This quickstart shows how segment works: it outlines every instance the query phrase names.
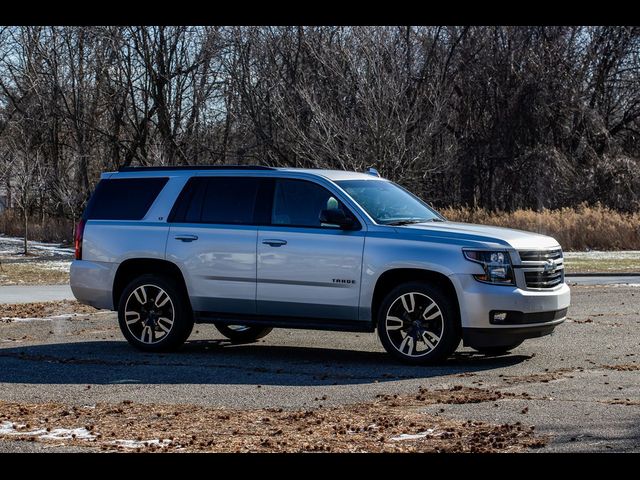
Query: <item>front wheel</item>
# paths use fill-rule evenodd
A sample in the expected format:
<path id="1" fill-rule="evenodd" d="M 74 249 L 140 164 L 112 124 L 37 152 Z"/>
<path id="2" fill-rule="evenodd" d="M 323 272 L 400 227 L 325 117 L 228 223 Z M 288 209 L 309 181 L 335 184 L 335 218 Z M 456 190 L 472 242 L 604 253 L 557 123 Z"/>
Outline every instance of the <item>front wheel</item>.
<path id="1" fill-rule="evenodd" d="M 217 323 L 215 325 L 219 332 L 234 343 L 250 343 L 262 338 L 271 332 L 272 328 L 268 327 L 251 326 L 241 325 L 232 325 Z"/>
<path id="2" fill-rule="evenodd" d="M 118 315 L 120 329 L 129 343 L 140 350 L 157 352 L 172 350 L 182 345 L 190 335 L 194 324 L 192 312 L 187 300 L 173 280 L 164 276 L 146 274 L 136 278 L 127 285 L 122 294 L 119 302 Z"/>
<path id="3" fill-rule="evenodd" d="M 460 342 L 457 311 L 453 302 L 448 295 L 438 288 L 425 283 L 412 282 L 400 285 L 388 293 L 383 300 L 377 314 L 377 329 L 379 337 L 386 351 L 402 361 L 411 364 L 431 364 L 443 361 L 454 352 Z"/>

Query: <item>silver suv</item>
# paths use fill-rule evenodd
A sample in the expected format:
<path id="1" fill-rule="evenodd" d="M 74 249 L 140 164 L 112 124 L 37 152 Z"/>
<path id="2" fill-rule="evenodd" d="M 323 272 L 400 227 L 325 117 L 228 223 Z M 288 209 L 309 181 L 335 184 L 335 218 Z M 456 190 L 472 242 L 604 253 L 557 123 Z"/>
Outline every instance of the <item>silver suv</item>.
<path id="1" fill-rule="evenodd" d="M 78 301 L 100 308 L 118 310 L 119 325 L 128 342 L 141 350 L 154 351 L 173 349 L 187 341 L 195 322 L 213 323 L 232 342 L 251 342 L 268 334 L 273 327 L 376 332 L 386 350 L 402 361 L 418 364 L 442 361 L 452 354 L 460 343 L 489 354 L 505 353 L 527 339 L 549 334 L 565 319 L 570 302 L 570 291 L 564 280 L 562 247 L 553 238 L 517 230 L 450 222 L 409 191 L 380 177 L 373 169 L 366 173 L 261 167 L 131 167 L 103 174 L 77 228 L 76 258 L 71 267 L 71 288 Z"/>

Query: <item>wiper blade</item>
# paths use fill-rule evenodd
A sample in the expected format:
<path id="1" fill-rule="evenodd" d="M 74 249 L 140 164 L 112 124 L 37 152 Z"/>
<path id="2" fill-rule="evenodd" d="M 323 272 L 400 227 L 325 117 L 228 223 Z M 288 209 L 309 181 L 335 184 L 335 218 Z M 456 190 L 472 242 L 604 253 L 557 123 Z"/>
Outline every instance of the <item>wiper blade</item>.
<path id="1" fill-rule="evenodd" d="M 444 222 L 444 220 L 437 218 L 431 218 L 427 219 L 403 219 L 384 223 L 385 225 L 396 226 L 401 226 L 403 225 L 414 224 L 432 222 Z"/>
<path id="2" fill-rule="evenodd" d="M 384 224 L 394 226 L 398 226 L 411 224 L 422 223 L 426 221 L 428 221 L 424 219 L 404 219 L 400 220 L 392 221 Z"/>

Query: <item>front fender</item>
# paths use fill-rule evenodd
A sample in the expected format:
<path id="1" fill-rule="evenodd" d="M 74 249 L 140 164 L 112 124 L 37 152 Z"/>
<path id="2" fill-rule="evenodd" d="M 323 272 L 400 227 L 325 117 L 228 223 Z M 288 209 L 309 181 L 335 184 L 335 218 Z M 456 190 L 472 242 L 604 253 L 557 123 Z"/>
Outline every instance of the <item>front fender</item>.
<path id="1" fill-rule="evenodd" d="M 370 320 L 372 316 L 372 305 L 375 288 L 378 281 L 385 272 L 396 269 L 415 269 L 438 273 L 448 277 L 459 273 L 478 274 L 483 274 L 482 267 L 478 264 L 464 259 L 461 245 L 454 245 L 442 242 L 427 242 L 420 238 L 412 239 L 384 234 L 371 233 L 366 236 L 363 257 L 359 311 L 359 320 Z"/>

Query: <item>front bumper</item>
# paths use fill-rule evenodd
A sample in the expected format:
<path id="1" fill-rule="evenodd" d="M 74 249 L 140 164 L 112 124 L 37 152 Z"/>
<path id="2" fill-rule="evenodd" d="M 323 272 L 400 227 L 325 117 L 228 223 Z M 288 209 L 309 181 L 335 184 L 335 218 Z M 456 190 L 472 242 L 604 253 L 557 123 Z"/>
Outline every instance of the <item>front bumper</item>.
<path id="1" fill-rule="evenodd" d="M 566 310 L 570 304 L 570 290 L 565 282 L 552 289 L 544 290 L 534 290 L 522 289 L 515 286 L 503 286 L 486 284 L 476 281 L 470 274 L 458 274 L 449 276 L 456 289 L 460 307 L 461 323 L 465 345 L 472 345 L 471 341 L 478 341 L 489 336 L 495 336 L 496 345 L 514 343 L 519 339 L 530 338 L 549 334 L 559 324 L 565 320 Z M 515 312 L 514 318 L 521 317 L 532 321 L 524 321 L 517 324 L 497 324 L 491 322 L 491 312 L 497 311 Z"/>
<path id="2" fill-rule="evenodd" d="M 470 347 L 477 348 L 495 347 L 516 345 L 526 339 L 539 337 L 551 334 L 556 326 L 565 320 L 563 320 L 548 323 L 544 325 L 540 325 L 523 327 L 513 327 L 500 329 L 490 328 L 463 328 L 463 344 Z"/>

